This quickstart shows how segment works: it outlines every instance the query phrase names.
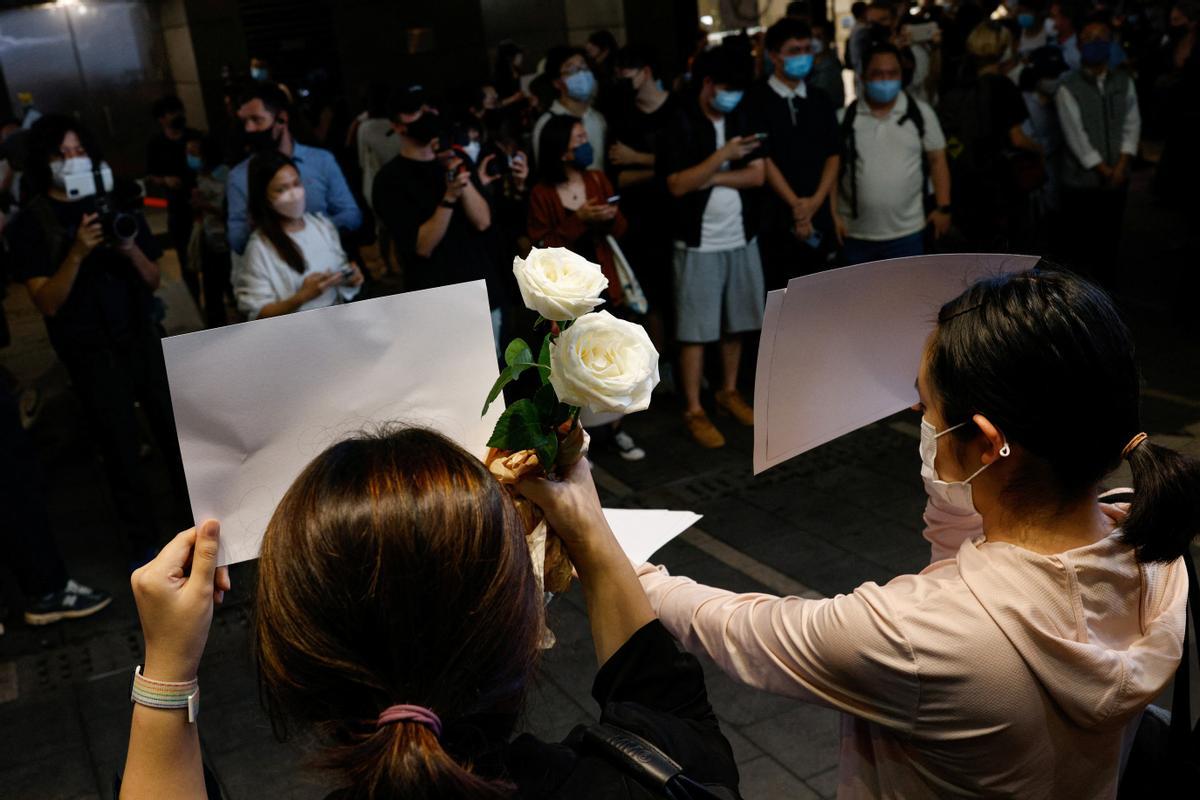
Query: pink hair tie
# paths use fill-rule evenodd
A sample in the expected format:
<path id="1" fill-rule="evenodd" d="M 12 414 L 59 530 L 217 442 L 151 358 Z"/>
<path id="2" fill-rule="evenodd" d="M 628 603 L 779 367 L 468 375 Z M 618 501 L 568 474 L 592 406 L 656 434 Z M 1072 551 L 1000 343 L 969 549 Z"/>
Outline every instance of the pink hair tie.
<path id="1" fill-rule="evenodd" d="M 440 738 L 442 731 L 442 725 L 438 716 L 430 709 L 416 705 L 398 704 L 385 709 L 378 718 L 377 725 L 382 726 L 390 723 L 404 721 L 414 721 L 426 726 L 433 732 L 436 737 Z"/>

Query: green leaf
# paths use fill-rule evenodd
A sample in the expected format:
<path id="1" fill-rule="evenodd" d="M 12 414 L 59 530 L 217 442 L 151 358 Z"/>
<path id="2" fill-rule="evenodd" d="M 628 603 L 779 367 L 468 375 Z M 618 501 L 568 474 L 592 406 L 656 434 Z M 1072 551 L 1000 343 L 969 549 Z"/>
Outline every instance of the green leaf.
<path id="1" fill-rule="evenodd" d="M 543 424 L 549 427 L 553 425 L 559 403 L 558 398 L 553 386 L 546 384 L 538 389 L 534 396 L 533 400 Z"/>
<path id="2" fill-rule="evenodd" d="M 551 334 L 546 334 L 539 354 L 538 363 L 541 368 L 540 377 L 543 385 L 548 385 L 551 368 L 550 354 Z"/>
<path id="3" fill-rule="evenodd" d="M 490 391 L 485 402 L 481 416 L 486 414 L 492 402 L 494 402 L 506 385 L 516 378 L 516 374 L 511 367 L 506 367 L 500 374 Z"/>
<path id="4" fill-rule="evenodd" d="M 533 362 L 533 356 L 530 346 L 523 340 L 518 338 L 511 341 L 505 351 L 504 358 L 507 365 L 512 366 L 519 362 Z"/>
<path id="5" fill-rule="evenodd" d="M 557 454 L 558 444 L 556 435 L 545 427 L 540 417 L 538 408 L 532 400 L 522 399 L 510 405 L 501 416 L 487 444 L 490 447 L 513 451 L 531 449 L 535 450 L 544 469 L 548 471 L 553 467 Z"/>

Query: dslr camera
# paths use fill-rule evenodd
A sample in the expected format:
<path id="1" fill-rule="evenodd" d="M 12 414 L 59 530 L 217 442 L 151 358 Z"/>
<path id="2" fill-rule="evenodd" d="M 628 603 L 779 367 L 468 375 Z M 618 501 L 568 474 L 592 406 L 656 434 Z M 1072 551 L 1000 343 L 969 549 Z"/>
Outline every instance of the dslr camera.
<path id="1" fill-rule="evenodd" d="M 106 163 L 95 165 L 90 173 L 76 173 L 65 176 L 65 193 L 72 199 L 92 198 L 93 212 L 98 214 L 106 245 L 112 246 L 133 240 L 139 232 L 139 221 L 134 212 L 137 198 L 133 192 L 120 193 L 114 190 L 115 186 L 111 169 Z"/>

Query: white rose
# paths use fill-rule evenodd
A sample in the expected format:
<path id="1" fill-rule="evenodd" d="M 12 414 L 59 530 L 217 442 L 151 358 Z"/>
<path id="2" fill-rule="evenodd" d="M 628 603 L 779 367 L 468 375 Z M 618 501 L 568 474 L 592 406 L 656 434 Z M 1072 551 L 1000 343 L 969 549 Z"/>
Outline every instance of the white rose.
<path id="1" fill-rule="evenodd" d="M 643 328 L 639 325 L 614 317 L 606 311 L 584 315 L 559 335 L 551 345 L 551 365 L 550 380 L 561 402 L 598 412 L 632 413 L 648 407 L 652 391 L 659 381 L 658 364 L 659 355 Z"/>
<path id="2" fill-rule="evenodd" d="M 603 302 L 602 292 L 609 286 L 600 266 L 565 248 L 534 248 L 527 259 L 515 258 L 513 269 L 524 304 L 547 320 L 560 321 L 574 320 L 589 312 Z"/>

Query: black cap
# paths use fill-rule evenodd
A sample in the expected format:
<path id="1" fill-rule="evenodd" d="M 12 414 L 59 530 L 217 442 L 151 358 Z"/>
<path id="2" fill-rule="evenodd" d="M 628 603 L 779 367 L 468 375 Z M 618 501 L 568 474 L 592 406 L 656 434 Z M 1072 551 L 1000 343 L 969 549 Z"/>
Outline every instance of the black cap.
<path id="1" fill-rule="evenodd" d="M 1062 51 L 1059 47 L 1047 45 L 1036 49 L 1030 55 L 1030 63 L 1028 68 L 1038 79 L 1059 77 L 1062 73 L 1067 72 L 1069 68 L 1064 59 Z"/>
<path id="2" fill-rule="evenodd" d="M 392 116 L 403 114 L 413 114 L 420 110 L 427 103 L 427 96 L 423 85 L 416 83 L 409 83 L 401 86 L 393 93 L 390 104 Z"/>

